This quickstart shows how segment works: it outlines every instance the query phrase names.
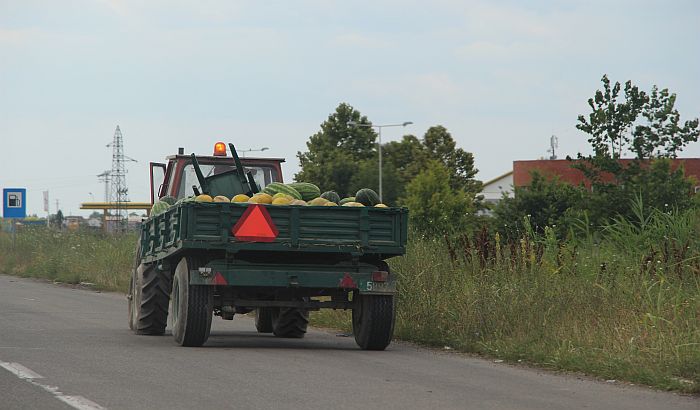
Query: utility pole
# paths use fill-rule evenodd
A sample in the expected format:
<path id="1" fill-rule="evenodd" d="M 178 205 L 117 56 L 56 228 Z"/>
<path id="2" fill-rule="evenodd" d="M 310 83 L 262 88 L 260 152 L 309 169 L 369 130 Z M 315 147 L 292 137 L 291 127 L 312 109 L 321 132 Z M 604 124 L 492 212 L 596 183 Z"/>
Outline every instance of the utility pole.
<path id="1" fill-rule="evenodd" d="M 117 124 L 112 143 L 106 146 L 113 148 L 112 159 L 112 168 L 109 175 L 112 183 L 111 195 L 115 203 L 116 230 L 122 232 L 126 231 L 126 214 L 125 203 L 129 202 L 128 195 L 128 188 L 126 182 L 126 174 L 125 161 L 137 162 L 137 161 L 125 155 L 123 145 L 123 137 L 119 126 Z"/>
<path id="2" fill-rule="evenodd" d="M 110 194 L 109 189 L 110 175 L 110 171 L 108 170 L 102 173 L 97 175 L 98 179 L 99 182 L 103 182 L 105 184 L 104 201 L 106 203 L 110 201 L 109 194 Z"/>
<path id="3" fill-rule="evenodd" d="M 377 145 L 378 151 L 378 185 L 379 191 L 378 195 L 381 203 L 383 200 L 383 191 L 382 172 L 383 168 L 382 163 L 382 128 L 389 127 L 399 127 L 397 126 L 405 127 L 414 123 L 410 121 L 408 121 L 398 124 L 389 124 L 377 125 L 370 123 L 358 123 L 353 120 L 347 122 L 347 125 L 351 127 L 359 127 L 376 128 L 378 131 L 378 141 Z"/>

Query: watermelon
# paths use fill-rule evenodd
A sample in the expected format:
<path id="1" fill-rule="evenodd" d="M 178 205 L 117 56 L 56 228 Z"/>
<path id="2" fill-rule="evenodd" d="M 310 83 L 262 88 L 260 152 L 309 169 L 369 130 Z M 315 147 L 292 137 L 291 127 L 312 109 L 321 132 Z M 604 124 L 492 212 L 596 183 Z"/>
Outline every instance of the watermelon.
<path id="1" fill-rule="evenodd" d="M 337 203 L 340 205 L 342 205 L 348 202 L 355 202 L 355 197 L 348 197 L 344 198 Z"/>
<path id="2" fill-rule="evenodd" d="M 195 197 L 193 196 L 189 196 L 191 197 L 183 197 L 179 199 L 175 202 L 175 206 L 176 205 L 187 202 L 194 202 Z"/>
<path id="3" fill-rule="evenodd" d="M 294 189 L 301 195 L 301 199 L 306 200 L 304 201 L 309 201 L 320 196 L 321 194 L 319 187 L 311 183 L 301 182 L 297 182 L 295 183 L 291 183 L 286 185 Z"/>
<path id="4" fill-rule="evenodd" d="M 152 207 L 150 212 L 150 216 L 153 216 L 158 215 L 166 211 L 170 206 L 171 205 L 166 202 L 162 201 L 157 201 Z"/>
<path id="5" fill-rule="evenodd" d="M 358 190 L 355 196 L 357 202 L 361 203 L 366 206 L 373 206 L 381 202 L 378 195 L 374 190 L 367 188 L 363 188 Z"/>
<path id="6" fill-rule="evenodd" d="M 294 188 L 284 184 L 276 182 L 272 182 L 265 187 L 261 192 L 273 196 L 279 193 L 285 194 L 295 199 L 302 199 L 302 195 Z"/>
<path id="7" fill-rule="evenodd" d="M 341 199 L 338 194 L 334 191 L 327 191 L 320 195 L 320 197 L 326 199 L 331 202 L 338 203 L 339 203 Z"/>
<path id="8" fill-rule="evenodd" d="M 168 203 L 169 205 L 173 205 L 176 203 L 176 199 L 174 197 L 170 196 L 165 196 L 161 198 L 160 197 L 160 201 Z"/>

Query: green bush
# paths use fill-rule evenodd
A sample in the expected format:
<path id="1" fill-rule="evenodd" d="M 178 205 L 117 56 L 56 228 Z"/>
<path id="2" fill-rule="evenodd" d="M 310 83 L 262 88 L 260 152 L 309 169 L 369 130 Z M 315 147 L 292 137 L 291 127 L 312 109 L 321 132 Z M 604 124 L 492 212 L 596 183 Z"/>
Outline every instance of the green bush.
<path id="1" fill-rule="evenodd" d="M 430 161 L 424 171 L 420 172 L 408 185 L 406 189 L 406 196 L 404 203 L 410 210 L 409 214 L 411 225 L 418 231 L 427 235 L 441 235 L 447 232 L 461 232 L 473 230 L 476 225 L 476 208 L 473 194 L 460 190 L 456 190 L 451 187 L 449 182 L 450 174 L 446 167 L 438 161 Z"/>

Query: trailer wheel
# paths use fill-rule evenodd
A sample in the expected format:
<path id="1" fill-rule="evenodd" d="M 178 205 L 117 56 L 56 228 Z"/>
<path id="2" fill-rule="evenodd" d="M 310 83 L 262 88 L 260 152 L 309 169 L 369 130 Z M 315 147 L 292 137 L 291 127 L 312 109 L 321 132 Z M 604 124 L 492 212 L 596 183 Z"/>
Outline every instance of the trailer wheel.
<path id="1" fill-rule="evenodd" d="M 169 296 L 171 283 L 168 272 L 159 271 L 154 264 L 141 264 L 133 271 L 130 285 L 129 308 L 130 328 L 140 335 L 163 335 L 167 323 Z"/>
<path id="2" fill-rule="evenodd" d="M 352 317 L 353 331 L 356 342 L 361 349 L 366 350 L 383 350 L 390 344 L 393 334 L 395 316 L 394 295 L 353 295 L 356 299 L 356 305 L 352 312 Z"/>
<path id="3" fill-rule="evenodd" d="M 256 309 L 255 316 L 255 324 L 256 328 L 259 333 L 273 333 L 273 320 L 274 308 L 266 307 L 261 307 Z"/>
<path id="4" fill-rule="evenodd" d="M 286 338 L 303 338 L 307 330 L 309 319 L 309 313 L 307 309 L 291 308 L 281 308 L 273 310 L 272 325 L 272 331 L 275 336 Z"/>
<path id="5" fill-rule="evenodd" d="M 189 271 L 197 267 L 196 262 L 191 258 L 186 257 L 181 259 L 176 268 L 173 282 L 170 309 L 172 331 L 175 341 L 182 346 L 200 346 L 205 343 L 209 336 L 211 327 L 213 307 L 212 294 L 212 287 L 204 285 L 189 285 Z"/>

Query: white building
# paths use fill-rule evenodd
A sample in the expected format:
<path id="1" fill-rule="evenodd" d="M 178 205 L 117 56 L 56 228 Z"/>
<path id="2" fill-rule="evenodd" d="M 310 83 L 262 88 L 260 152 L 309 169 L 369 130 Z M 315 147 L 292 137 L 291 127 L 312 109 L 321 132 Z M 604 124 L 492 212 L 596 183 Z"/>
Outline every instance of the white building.
<path id="1" fill-rule="evenodd" d="M 513 182 L 513 171 L 510 171 L 504 174 L 483 183 L 482 190 L 480 194 L 484 196 L 484 202 L 493 206 L 495 206 L 500 200 L 505 192 L 511 196 L 514 194 Z M 485 214 L 490 214 L 490 211 L 486 211 Z"/>

